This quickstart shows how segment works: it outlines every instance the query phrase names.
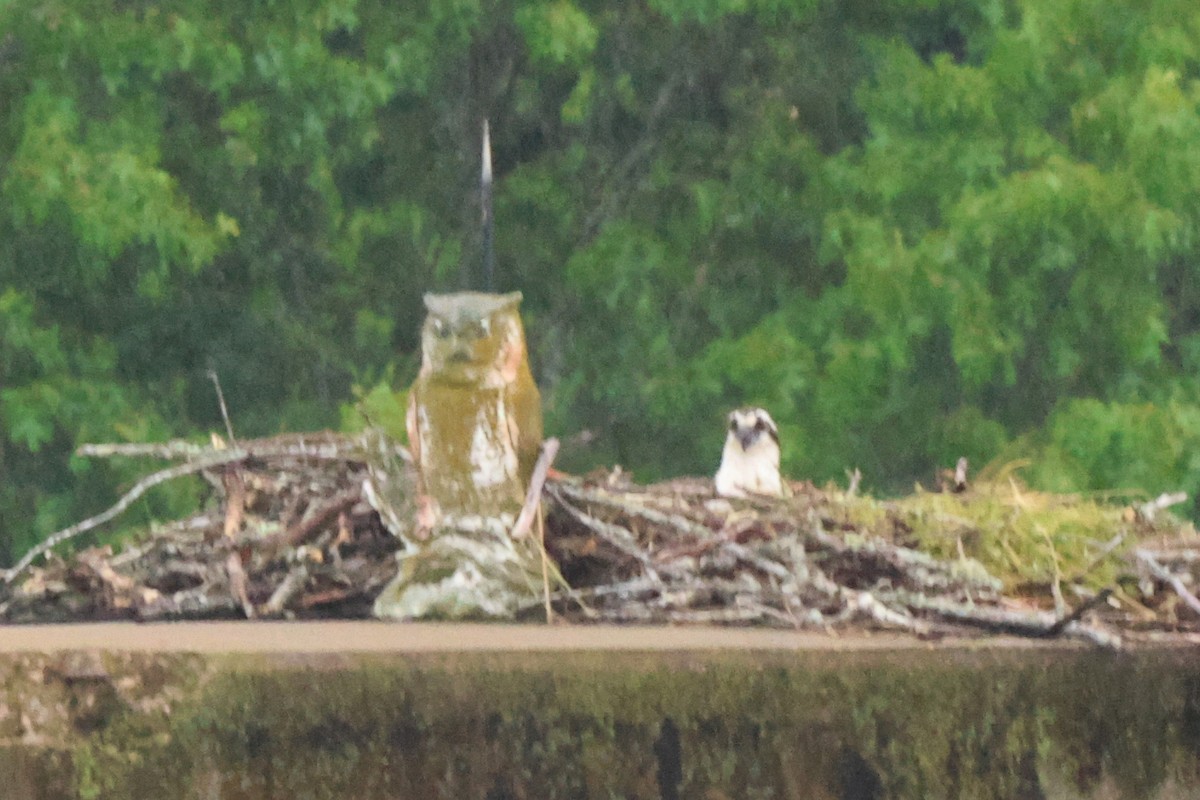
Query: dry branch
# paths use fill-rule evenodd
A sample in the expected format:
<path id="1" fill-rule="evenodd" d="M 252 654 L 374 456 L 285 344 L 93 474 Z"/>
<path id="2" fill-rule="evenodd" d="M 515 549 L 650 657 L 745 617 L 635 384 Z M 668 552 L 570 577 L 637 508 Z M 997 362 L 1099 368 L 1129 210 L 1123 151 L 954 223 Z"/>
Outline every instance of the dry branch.
<path id="1" fill-rule="evenodd" d="M 321 505 L 318 509 L 290 528 L 281 538 L 281 543 L 291 547 L 296 547 L 306 542 L 318 533 L 341 514 L 349 510 L 362 499 L 361 486 L 354 486 L 341 492 Z"/>
<path id="2" fill-rule="evenodd" d="M 293 568 L 279 585 L 262 608 L 263 616 L 278 616 L 286 609 L 301 592 L 308 578 L 308 570 L 305 564 L 299 564 Z"/>
<path id="3" fill-rule="evenodd" d="M 515 523 L 511 533 L 512 539 L 520 539 L 527 535 L 534 521 L 537 510 L 540 506 L 543 488 L 549 470 L 560 447 L 559 441 L 555 438 L 550 438 L 543 442 L 539 457 L 535 465 L 522 509 Z"/>
<path id="4" fill-rule="evenodd" d="M 111 509 L 60 532 L 36 547 L 8 572 L 0 592 L 1 607 L 6 619 L 32 621 L 62 617 L 161 619 L 224 617 L 234 612 L 253 617 L 256 598 L 273 595 L 277 604 L 293 602 L 297 608 L 334 607 L 360 616 L 366 614 L 372 595 L 396 573 L 394 554 L 403 544 L 386 532 L 376 512 L 358 503 L 372 457 L 402 465 L 408 454 L 388 441 L 320 434 L 243 441 L 238 448 L 202 447 L 178 441 L 157 446 L 95 445 L 84 449 L 95 454 L 178 458 L 184 461 L 145 477 Z M 208 476 L 218 506 L 199 509 L 190 517 L 153 530 L 114 558 L 96 548 L 35 568 L 32 563 L 60 543 L 112 520 L 154 485 L 199 472 Z M 306 543 L 310 582 L 288 582 L 289 564 L 297 561 L 295 544 Z M 293 521 L 295 508 L 311 509 L 302 522 Z M 309 604 L 295 593 L 322 595 Z M 337 537 L 319 535 L 336 523 Z M 31 578 L 21 583 L 15 579 L 32 570 Z"/>
<path id="5" fill-rule="evenodd" d="M 159 471 L 141 480 L 113 506 L 101 513 L 53 534 L 31 550 L 11 568 L 3 573 L 3 582 L 9 584 L 30 566 L 36 558 L 48 552 L 58 545 L 108 522 L 115 518 L 153 487 L 176 478 L 196 473 L 245 458 L 246 452 L 239 450 L 215 451 L 213 455 L 194 461 Z"/>
<path id="6" fill-rule="evenodd" d="M 1200 599 L 1187 588 L 1179 577 L 1161 565 L 1155 557 L 1146 549 L 1139 549 L 1135 551 L 1136 558 L 1157 578 L 1169 584 L 1176 593 L 1195 613 L 1200 614 Z"/>
<path id="7" fill-rule="evenodd" d="M 231 595 L 240 606 L 247 619 L 255 618 L 255 610 L 249 598 L 247 586 L 248 579 L 238 552 L 231 552 L 226 561 L 226 567 Z"/>

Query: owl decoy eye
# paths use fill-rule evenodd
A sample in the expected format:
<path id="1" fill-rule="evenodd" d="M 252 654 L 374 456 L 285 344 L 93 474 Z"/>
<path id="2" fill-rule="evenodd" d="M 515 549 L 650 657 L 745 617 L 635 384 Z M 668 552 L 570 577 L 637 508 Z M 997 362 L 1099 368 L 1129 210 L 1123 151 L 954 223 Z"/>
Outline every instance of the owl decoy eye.
<path id="1" fill-rule="evenodd" d="M 481 339 L 486 338 L 489 334 L 489 321 L 486 319 L 474 321 L 465 327 L 464 332 L 467 338 L 472 339 Z"/>
<path id="2" fill-rule="evenodd" d="M 439 338 L 445 338 L 449 336 L 450 332 L 450 327 L 443 319 L 434 318 L 432 321 L 432 330 L 434 335 Z"/>

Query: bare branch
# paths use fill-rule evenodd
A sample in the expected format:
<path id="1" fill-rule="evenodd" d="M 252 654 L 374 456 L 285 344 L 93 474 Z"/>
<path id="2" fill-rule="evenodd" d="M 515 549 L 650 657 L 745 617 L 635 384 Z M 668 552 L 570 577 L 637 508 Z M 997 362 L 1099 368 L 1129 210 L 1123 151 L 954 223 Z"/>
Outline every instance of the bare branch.
<path id="1" fill-rule="evenodd" d="M 92 530 L 112 520 L 153 487 L 171 480 L 244 459 L 247 454 L 238 448 L 226 451 L 215 451 L 209 457 L 156 472 L 142 479 L 113 506 L 104 512 L 55 533 L 31 550 L 11 568 L 3 572 L 3 580 L 7 585 L 28 568 L 36 558 L 48 552 L 58 545 L 88 531 Z"/>
<path id="2" fill-rule="evenodd" d="M 511 533 L 511 538 L 520 539 L 527 535 L 535 518 L 535 512 L 540 506 L 542 490 L 546 480 L 547 474 L 560 447 L 559 440 L 551 437 L 543 442 L 540 455 L 536 463 L 531 477 L 523 507 Z"/>
<path id="3" fill-rule="evenodd" d="M 221 386 L 218 375 L 214 369 L 209 369 L 207 374 L 214 385 L 219 403 L 220 412 L 225 425 L 230 445 L 236 447 L 237 443 Z"/>
<path id="4" fill-rule="evenodd" d="M 1135 557 L 1148 568 L 1155 577 L 1169 584 L 1180 598 L 1196 613 L 1200 615 L 1200 599 L 1193 594 L 1175 574 L 1161 565 L 1150 551 L 1140 548 L 1135 551 Z"/>

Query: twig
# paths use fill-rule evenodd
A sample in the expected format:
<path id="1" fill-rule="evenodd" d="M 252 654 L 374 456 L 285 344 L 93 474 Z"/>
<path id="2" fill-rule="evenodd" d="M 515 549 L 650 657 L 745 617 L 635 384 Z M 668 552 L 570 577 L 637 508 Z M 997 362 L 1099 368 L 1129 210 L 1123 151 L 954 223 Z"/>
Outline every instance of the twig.
<path id="1" fill-rule="evenodd" d="M 264 616 L 279 616 L 290 603 L 303 589 L 308 577 L 308 571 L 306 565 L 300 564 L 292 569 L 272 594 L 266 603 L 262 606 L 261 611 Z"/>
<path id="2" fill-rule="evenodd" d="M 596 612 L 585 601 L 616 597 L 623 602 L 634 598 L 639 595 L 649 593 L 657 593 L 661 585 L 642 577 L 619 583 L 575 589 L 568 586 L 550 595 L 551 602 L 563 602 L 572 601 L 578 605 L 588 619 L 596 619 Z M 518 614 L 529 612 L 543 604 L 543 599 L 524 603 L 519 607 Z"/>
<path id="3" fill-rule="evenodd" d="M 661 512 L 654 509 L 626 504 L 598 492 L 590 491 L 563 482 L 557 484 L 558 489 L 576 502 L 596 505 L 613 509 L 625 514 L 640 517 L 653 524 L 665 526 L 704 540 L 714 535 L 712 530 L 683 516 Z"/>
<path id="4" fill-rule="evenodd" d="M 226 504 L 223 528 L 223 532 L 226 539 L 233 539 L 243 526 L 245 515 L 246 487 L 240 470 L 236 464 L 226 465 L 222 479 L 225 491 Z"/>
<path id="5" fill-rule="evenodd" d="M 756 604 L 738 607 L 686 610 L 672 610 L 667 612 L 666 617 L 670 622 L 694 624 L 727 624 L 731 623 L 756 621 L 765 618 L 774 618 L 775 614 L 768 613 L 775 610 Z"/>
<path id="6" fill-rule="evenodd" d="M 110 561 L 94 550 L 80 553 L 78 559 L 79 563 L 87 568 L 105 587 L 109 595 L 108 600 L 113 608 L 120 609 L 131 607 L 138 608 L 158 598 L 160 592 L 138 584 L 132 579 L 115 571 Z"/>
<path id="7" fill-rule="evenodd" d="M 218 376 L 215 369 L 209 369 L 207 373 L 214 385 L 219 403 L 220 412 L 225 424 L 230 445 L 236 447 L 237 443 Z"/>
<path id="8" fill-rule="evenodd" d="M 545 530 L 543 510 L 541 500 L 546 477 L 560 446 L 559 440 L 553 437 L 543 442 L 541 452 L 533 470 L 523 506 L 510 535 L 513 540 L 518 540 L 528 535 L 532 523 L 536 518 L 538 535 L 537 540 L 541 564 L 543 589 L 544 610 L 547 624 L 553 622 L 553 611 L 550 596 L 549 556 L 545 544 Z"/>
<path id="9" fill-rule="evenodd" d="M 926 635 L 929 631 L 928 624 L 914 618 L 910 615 L 893 609 L 870 592 L 849 590 L 843 588 L 842 592 L 848 596 L 850 606 L 882 626 L 890 628 L 896 628 L 920 635 Z"/>
<path id="10" fill-rule="evenodd" d="M 291 527 L 276 540 L 271 540 L 270 545 L 284 544 L 290 547 L 295 547 L 305 542 L 341 513 L 353 507 L 362 497 L 361 486 L 355 485 L 339 493 L 304 519 Z"/>
<path id="11" fill-rule="evenodd" d="M 540 502 L 537 507 L 537 523 L 539 548 L 541 560 L 544 606 L 547 624 L 552 623 L 554 617 L 550 597 L 549 564 L 549 556 L 545 546 L 545 535 L 544 514 Z"/>
<path id="12" fill-rule="evenodd" d="M 782 580 L 788 580 L 794 577 L 791 571 L 781 563 L 761 557 L 745 546 L 732 542 L 722 542 L 721 547 L 742 561 L 766 573 Z"/>
<path id="13" fill-rule="evenodd" d="M 809 546 L 833 555 L 840 559 L 853 558 L 859 568 L 874 561 L 900 572 L 906 580 L 922 589 L 943 592 L 949 589 L 972 590 L 988 597 L 998 595 L 1002 583 L 981 568 L 977 571 L 964 570 L 922 551 L 891 544 L 876 537 L 868 537 L 849 543 L 827 533 L 814 524 L 805 529 L 803 535 Z"/>
<path id="14" fill-rule="evenodd" d="M 298 602 L 298 606 L 302 609 L 310 609 L 342 603 L 360 597 L 363 593 L 359 588 L 335 588 L 305 595 Z"/>
<path id="15" fill-rule="evenodd" d="M 1059 635 L 1068 635 L 1089 640 L 1106 647 L 1119 648 L 1121 644 L 1120 638 L 1098 627 L 1084 624 L 1074 618 L 1094 606 L 1088 602 L 1064 619 L 1045 612 L 1021 612 L 981 606 L 970 606 L 942 598 L 932 598 L 918 593 L 895 591 L 886 594 L 895 602 L 912 610 L 932 614 L 947 621 L 1001 633 L 1037 638 Z"/>
<path id="16" fill-rule="evenodd" d="M 1153 500 L 1138 506 L 1137 513 L 1148 522 L 1152 522 L 1160 511 L 1187 501 L 1189 495 L 1185 492 L 1177 492 L 1175 493 L 1163 493 Z"/>
<path id="17" fill-rule="evenodd" d="M 1095 596 L 1080 604 L 1076 609 L 1062 616 L 1044 632 L 1043 637 L 1053 637 L 1057 636 L 1073 623 L 1078 622 L 1086 612 L 1107 602 L 1112 593 L 1112 589 L 1105 588 Z"/>
<path id="18" fill-rule="evenodd" d="M 848 480 L 848 487 L 846 491 L 847 495 L 854 496 L 858 494 L 862 478 L 861 470 L 857 466 L 852 470 L 845 470 Z"/>
<path id="19" fill-rule="evenodd" d="M 247 619 L 252 619 L 256 616 L 254 608 L 249 599 L 247 586 L 248 579 L 238 552 L 234 551 L 230 553 L 226 561 L 226 567 L 231 595 L 241 607 Z"/>
<path id="20" fill-rule="evenodd" d="M 537 511 L 540 507 L 542 489 L 545 483 L 548 471 L 560 447 L 559 439 L 551 438 L 544 441 L 541 448 L 541 452 L 533 470 L 522 509 L 511 532 L 511 538 L 520 539 L 527 535 L 534 520 Z"/>
<path id="21" fill-rule="evenodd" d="M 235 448 L 227 451 L 214 451 L 212 455 L 204 459 L 175 466 L 152 474 L 142 479 L 114 505 L 104 512 L 55 533 L 33 548 L 12 567 L 3 573 L 3 580 L 7 585 L 28 568 L 36 558 L 68 540 L 108 522 L 123 512 L 150 489 L 164 482 L 243 459 L 247 456 L 244 451 Z"/>
<path id="22" fill-rule="evenodd" d="M 166 618 L 177 619 L 200 618 L 209 618 L 238 609 L 236 602 L 228 593 L 212 597 L 208 596 L 208 587 L 203 586 L 179 592 L 169 597 L 160 597 L 157 601 L 136 610 L 140 621 L 152 621 Z"/>
<path id="23" fill-rule="evenodd" d="M 1124 645 L 1121 636 L 1111 632 L 1099 626 L 1091 625 L 1086 625 L 1080 622 L 1075 622 L 1066 626 L 1062 635 L 1087 641 L 1110 650 L 1121 650 Z"/>
<path id="24" fill-rule="evenodd" d="M 109 457 L 113 456 L 136 457 L 154 457 L 166 459 L 192 458 L 212 453 L 214 449 L 209 444 L 201 444 L 184 440 L 173 440 L 161 443 L 89 443 L 81 445 L 76 449 L 76 455 L 90 457 Z"/>
<path id="25" fill-rule="evenodd" d="M 560 507 L 600 538 L 619 552 L 636 560 L 641 563 L 644 571 L 651 580 L 659 582 L 659 578 L 654 561 L 648 553 L 640 547 L 632 533 L 623 527 L 602 521 L 579 509 L 551 489 L 551 494 L 557 498 Z"/>
<path id="26" fill-rule="evenodd" d="M 1045 542 L 1050 554 L 1053 571 L 1050 587 L 1056 613 L 1060 615 L 1065 615 L 1066 603 L 1061 590 L 1062 575 L 1058 553 L 1048 532 L 1039 525 L 1037 527 Z"/>
<path id="27" fill-rule="evenodd" d="M 1079 583 L 1097 567 L 1115 550 L 1123 543 L 1126 537 L 1127 531 L 1123 530 L 1113 536 L 1095 556 L 1081 569 L 1072 576 L 1067 583 Z"/>
<path id="28" fill-rule="evenodd" d="M 1174 573 L 1162 566 L 1148 550 L 1140 548 L 1134 551 L 1136 558 L 1144 564 L 1154 576 L 1170 584 L 1177 594 L 1195 613 L 1200 614 L 1200 600 L 1183 583 Z"/>
<path id="29" fill-rule="evenodd" d="M 370 446 L 360 438 L 352 439 L 332 434 L 290 434 L 267 438 L 241 441 L 235 450 L 257 458 L 295 458 L 319 460 L 364 461 L 379 448 Z M 78 446 L 76 455 L 88 457 L 153 457 L 170 459 L 206 457 L 220 451 L 207 444 L 199 444 L 182 440 L 174 440 L 164 443 L 91 443 Z M 408 451 L 395 444 L 383 455 L 392 454 L 407 462 L 410 458 Z"/>

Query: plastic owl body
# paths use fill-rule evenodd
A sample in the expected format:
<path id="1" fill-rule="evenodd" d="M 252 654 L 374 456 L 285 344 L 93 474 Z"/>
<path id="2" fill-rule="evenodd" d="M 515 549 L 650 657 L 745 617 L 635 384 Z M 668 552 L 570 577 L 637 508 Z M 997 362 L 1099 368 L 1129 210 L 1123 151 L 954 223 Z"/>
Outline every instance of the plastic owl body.
<path id="1" fill-rule="evenodd" d="M 418 474 L 420 491 L 438 523 L 455 522 L 468 518 L 499 518 L 519 511 L 542 440 L 541 401 L 529 367 L 523 329 L 518 312 L 520 292 L 501 295 L 465 292 L 424 296 L 428 313 L 422 332 L 422 366 L 409 394 L 408 435 Z"/>

